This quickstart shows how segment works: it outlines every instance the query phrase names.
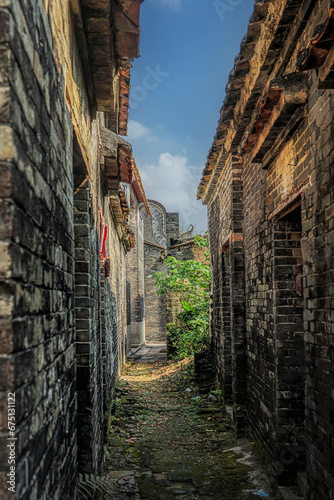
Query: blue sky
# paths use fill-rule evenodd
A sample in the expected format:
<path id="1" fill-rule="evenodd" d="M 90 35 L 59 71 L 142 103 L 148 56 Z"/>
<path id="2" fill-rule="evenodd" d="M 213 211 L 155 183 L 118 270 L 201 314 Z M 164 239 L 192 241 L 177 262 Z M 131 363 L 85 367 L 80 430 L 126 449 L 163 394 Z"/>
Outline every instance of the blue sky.
<path id="1" fill-rule="evenodd" d="M 233 66 L 253 8 L 253 2 L 249 0 L 146 0 L 142 3 L 140 21 L 141 27 L 140 58 L 134 61 L 131 76 L 131 83 L 128 140 L 132 143 L 136 161 L 140 171 L 147 196 L 164 204 L 168 211 L 179 211 L 183 227 L 187 228 L 192 222 L 199 231 L 206 230 L 206 209 L 196 198 L 197 188 L 216 129 L 220 110 L 225 94 L 225 88 L 229 72 Z"/>

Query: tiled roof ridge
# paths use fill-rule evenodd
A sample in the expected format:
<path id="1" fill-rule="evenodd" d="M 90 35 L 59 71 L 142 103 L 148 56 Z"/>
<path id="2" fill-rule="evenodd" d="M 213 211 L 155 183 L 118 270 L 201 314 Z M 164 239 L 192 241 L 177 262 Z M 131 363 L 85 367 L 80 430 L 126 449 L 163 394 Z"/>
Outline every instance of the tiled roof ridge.
<path id="1" fill-rule="evenodd" d="M 226 87 L 226 93 L 220 113 L 217 129 L 212 146 L 209 152 L 198 190 L 198 199 L 202 199 L 203 203 L 208 203 L 223 166 L 230 153 L 237 154 L 237 146 L 242 138 L 255 106 L 260 99 L 269 77 L 268 65 L 276 61 L 281 44 L 279 44 L 280 31 L 288 26 L 287 17 L 291 14 L 290 10 L 300 8 L 301 0 L 257 0 L 254 5 L 254 10 L 249 22 L 247 32 L 241 43 L 240 51 L 236 57 L 234 65 L 229 75 Z"/>
<path id="2" fill-rule="evenodd" d="M 136 193 L 136 195 L 140 202 L 142 202 L 145 208 L 146 212 L 147 215 L 151 215 L 151 213 L 147 197 L 146 196 L 145 190 L 143 186 L 141 178 L 140 173 L 135 160 L 133 156 L 132 161 L 132 167 L 134 175 L 133 187 Z"/>

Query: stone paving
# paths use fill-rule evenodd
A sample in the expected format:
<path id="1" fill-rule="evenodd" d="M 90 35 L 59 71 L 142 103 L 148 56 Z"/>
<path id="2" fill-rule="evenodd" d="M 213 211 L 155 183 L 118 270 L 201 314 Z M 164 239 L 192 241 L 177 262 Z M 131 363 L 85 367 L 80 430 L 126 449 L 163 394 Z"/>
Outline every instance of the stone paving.
<path id="1" fill-rule="evenodd" d="M 228 415 L 220 403 L 219 392 L 213 390 L 205 394 L 194 384 L 191 361 L 176 362 L 166 361 L 165 345 L 157 344 L 140 347 L 133 353 L 120 378 L 117 390 L 117 396 L 110 428 L 107 468 L 103 481 L 105 485 L 109 484 L 106 500 L 171 500 L 179 498 L 183 500 L 255 500 L 262 497 L 271 500 L 275 498 L 265 475 L 254 458 L 248 443 L 236 439 Z M 157 362 L 162 356 L 165 361 Z"/>

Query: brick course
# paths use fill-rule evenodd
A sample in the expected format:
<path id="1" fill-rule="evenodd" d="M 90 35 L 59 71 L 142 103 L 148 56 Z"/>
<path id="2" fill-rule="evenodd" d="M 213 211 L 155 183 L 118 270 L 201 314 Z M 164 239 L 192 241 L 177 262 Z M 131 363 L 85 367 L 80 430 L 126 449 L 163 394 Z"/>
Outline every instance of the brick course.
<path id="1" fill-rule="evenodd" d="M 145 290 L 144 279 L 144 223 L 139 206 L 133 203 L 130 220 L 130 228 L 134 231 L 135 247 L 127 254 L 127 271 L 128 281 L 130 288 L 129 319 L 130 331 L 128 337 L 128 352 L 132 345 L 139 345 L 144 343 L 145 339 L 145 303 L 144 294 Z"/>
<path id="2" fill-rule="evenodd" d="M 120 85 L 120 70 L 116 68 L 116 57 L 136 57 L 138 41 L 135 28 L 140 2 L 135 0 L 124 5 L 126 16 L 134 16 L 128 56 L 119 38 L 119 30 L 115 35 L 115 48 L 110 53 L 110 11 L 97 2 L 79 2 L 79 10 L 75 2 L 16 0 L 0 1 L 0 246 L 0 329 L 1 335 L 0 372 L 0 439 L 2 446 L 0 465 L 0 497 L 6 499 L 15 497 L 7 488 L 8 459 L 3 452 L 8 435 L 7 418 L 7 392 L 16 392 L 16 499 L 71 499 L 76 497 L 78 470 L 99 474 L 103 461 L 104 436 L 103 431 L 118 375 L 125 358 L 126 330 L 126 253 L 129 249 L 127 228 L 121 229 L 114 209 L 109 203 L 105 166 L 100 157 L 100 130 L 110 121 L 118 132 L 118 121 L 123 134 L 127 131 L 124 113 L 124 82 Z M 100 262 L 99 240 L 102 218 L 108 225 L 107 253 L 111 261 L 111 274 L 106 276 L 104 262 Z M 102 13 L 107 29 L 99 33 L 99 28 L 86 37 L 85 32 L 90 20 Z M 100 85 L 101 67 L 98 52 L 108 45 L 108 56 L 103 59 L 104 77 L 112 80 L 109 89 Z M 104 36 L 109 43 L 98 44 Z M 119 98 L 105 94 L 115 91 Z M 129 3 L 134 9 L 128 13 Z"/>
<path id="3" fill-rule="evenodd" d="M 1 75 L 0 150 L 1 170 L 5 179 L 1 187 L 1 243 L 7 256 L 1 265 L 1 331 L 3 337 L 1 363 L 3 372 L 1 401 L 5 402 L 5 394 L 10 391 L 16 392 L 16 430 L 18 439 L 16 443 L 16 494 L 18 498 L 40 498 L 43 494 L 51 498 L 74 496 L 76 480 L 76 428 L 74 294 L 74 248 L 72 219 L 65 214 L 72 212 L 72 184 L 66 168 L 71 168 L 71 161 L 64 163 L 64 156 L 72 157 L 72 133 L 70 127 L 57 127 L 58 123 L 70 123 L 70 117 L 64 101 L 58 93 L 58 82 L 62 86 L 62 78 L 57 76 L 50 40 L 44 35 L 50 28 L 43 6 L 10 1 L 0 12 L 1 34 Z M 9 467 L 6 459 L 1 465 L 2 498 L 14 498 L 2 481 Z M 7 423 L 3 422 L 0 437 L 8 436 Z M 43 74 L 53 77 L 50 82 L 42 79 Z M 64 478 L 64 482 L 57 481 L 57 474 Z M 45 39 L 45 45 L 38 44 L 40 39 Z"/>
<path id="4" fill-rule="evenodd" d="M 158 296 L 154 277 L 154 273 L 159 272 L 165 272 L 163 260 L 167 250 L 167 220 L 166 209 L 159 203 L 153 200 L 149 200 L 151 215 L 144 216 L 144 248 L 145 284 L 145 342 L 166 342 L 166 300 L 165 296 Z"/>
<path id="5" fill-rule="evenodd" d="M 328 15 L 328 2 L 278 2 L 255 4 L 255 13 L 230 78 L 215 139 L 199 190 L 199 195 L 208 206 L 210 242 L 213 273 L 213 305 L 211 326 L 218 379 L 227 400 L 233 403 L 235 423 L 242 431 L 247 428 L 261 456 L 265 459 L 278 485 L 296 483 L 296 473 L 307 470 L 307 499 L 333 499 L 334 491 L 331 443 L 333 439 L 332 412 L 334 401 L 330 383 L 334 371 L 332 334 L 333 326 L 333 226 L 331 222 L 333 214 L 333 86 L 325 71 L 330 65 L 328 58 L 318 71 L 312 67 L 301 73 L 295 73 L 300 50 L 308 46 L 316 27 L 325 22 Z M 262 35 L 252 44 L 251 35 L 259 28 Z M 277 88 L 281 88 L 280 101 L 275 101 L 275 93 Z M 286 22 L 293 15 L 293 23 Z M 234 84 L 239 90 L 234 95 Z M 256 17 L 259 25 L 252 24 Z M 299 93 L 293 94 L 296 85 Z M 289 91 L 285 86 L 289 80 Z"/>
<path id="6" fill-rule="evenodd" d="M 164 264 L 161 258 L 161 253 L 164 249 L 160 247 L 156 247 L 145 243 L 144 252 L 145 250 L 145 340 L 148 342 L 166 342 L 166 301 L 165 296 L 161 296 L 157 295 L 157 290 L 153 274 L 157 272 L 164 272 L 165 270 Z"/>

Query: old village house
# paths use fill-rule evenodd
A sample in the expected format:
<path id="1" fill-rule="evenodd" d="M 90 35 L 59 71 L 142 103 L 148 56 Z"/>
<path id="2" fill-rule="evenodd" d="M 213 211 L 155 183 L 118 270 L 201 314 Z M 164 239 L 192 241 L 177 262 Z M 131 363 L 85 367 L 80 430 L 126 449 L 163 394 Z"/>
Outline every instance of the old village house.
<path id="1" fill-rule="evenodd" d="M 295 0 L 255 1 L 254 11 L 229 78 L 216 134 L 197 194 L 208 207 L 209 227 L 213 274 L 212 336 L 219 383 L 226 401 L 233 406 L 233 418 L 240 435 L 247 430 L 261 456 L 269 466 L 278 485 L 298 484 L 305 498 L 315 500 L 334 499 L 334 259 L 334 138 L 333 129 L 334 107 L 334 7 L 331 1 Z"/>
<path id="2" fill-rule="evenodd" d="M 0 3 L 0 327 L 1 334 L 0 377 L 1 432 L 0 495 L 2 499 L 13 498 L 13 493 L 7 489 L 8 457 L 5 453 L 8 435 L 7 410 L 7 393 L 16 394 L 15 433 L 15 455 L 16 499 L 44 498 L 55 499 L 76 498 L 78 472 L 100 474 L 104 453 L 105 425 L 114 388 L 128 348 L 126 334 L 138 335 L 138 320 L 127 311 L 135 299 L 143 303 L 143 254 L 142 221 L 149 208 L 129 143 L 118 136 L 127 133 L 131 60 L 138 56 L 140 0 L 81 0 L 59 1 L 6 0 Z M 130 273 L 132 278 L 132 287 L 127 279 Z"/>

